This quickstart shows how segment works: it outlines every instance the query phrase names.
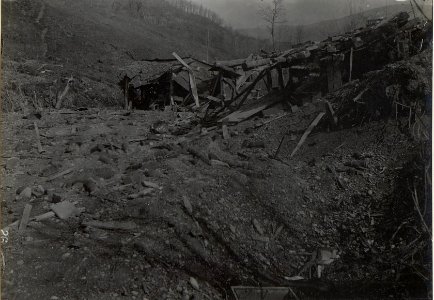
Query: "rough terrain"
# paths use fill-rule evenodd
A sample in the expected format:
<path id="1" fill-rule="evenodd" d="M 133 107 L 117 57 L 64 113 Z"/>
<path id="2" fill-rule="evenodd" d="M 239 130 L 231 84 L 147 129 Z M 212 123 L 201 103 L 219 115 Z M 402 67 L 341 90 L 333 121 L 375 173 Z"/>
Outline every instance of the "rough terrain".
<path id="1" fill-rule="evenodd" d="M 340 250 L 341 258 L 325 269 L 322 277 L 334 283 L 331 298 L 368 297 L 382 298 L 427 295 L 422 278 L 429 276 L 427 265 L 412 264 L 410 260 L 422 262 L 420 250 L 426 250 L 427 240 L 417 216 L 410 212 L 415 209 L 404 184 L 415 185 L 419 193 L 427 171 L 420 156 L 424 148 L 395 120 L 373 122 L 349 129 L 315 132 L 292 160 L 288 157 L 304 130 L 323 106 L 318 103 L 308 103 L 296 112 L 261 126 L 265 122 L 281 115 L 281 110 L 271 109 L 259 117 L 230 128 L 230 138 L 224 140 L 220 129 L 208 131 L 195 124 L 192 113 L 85 110 L 44 111 L 40 114 L 6 114 L 2 120 L 2 128 L 6 128 L 2 170 L 4 178 L 3 227 L 21 218 L 25 203 L 32 204 L 31 217 L 48 212 L 53 202 L 68 201 L 86 209 L 79 216 L 60 221 L 57 217 L 40 222 L 31 222 L 22 235 L 10 228 L 8 242 L 4 244 L 3 295 L 5 299 L 187 299 L 224 299 L 232 285 L 284 285 L 284 276 L 295 276 L 309 259 L 304 253 L 323 247 Z M 116 229 L 104 229 L 89 225 L 88 221 L 115 222 Z M 38 124 L 43 152 L 38 153 L 33 122 Z M 281 148 L 277 159 L 272 158 L 284 133 L 290 137 Z M 50 180 L 46 179 L 65 170 L 71 170 L 69 174 Z M 16 195 L 29 186 L 33 192 L 31 196 Z M 296 293 L 309 294 L 312 290 L 295 289 Z M 418 268 L 419 278 L 411 268 Z"/>

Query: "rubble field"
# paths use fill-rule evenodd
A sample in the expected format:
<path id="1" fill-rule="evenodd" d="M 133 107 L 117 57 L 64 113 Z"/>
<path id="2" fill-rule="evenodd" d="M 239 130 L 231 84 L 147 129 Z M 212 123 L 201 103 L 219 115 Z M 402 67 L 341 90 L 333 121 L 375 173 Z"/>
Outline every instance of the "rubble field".
<path id="1" fill-rule="evenodd" d="M 252 118 L 223 130 L 219 126 L 209 130 L 197 123 L 194 113 L 165 111 L 121 111 L 92 109 L 70 110 L 46 110 L 25 115 L 14 113 L 4 115 L 3 188 L 5 195 L 2 212 L 4 230 L 9 233 L 3 247 L 3 298 L 11 299 L 228 299 L 231 286 L 290 286 L 298 297 L 357 299 L 376 298 L 427 297 L 431 269 L 429 231 L 423 226 L 429 226 L 429 167 L 427 163 L 430 152 L 423 126 L 429 126 L 430 117 L 423 115 L 409 127 L 407 117 L 374 120 L 346 128 L 331 128 L 327 122 L 320 123 L 297 153 L 291 154 L 299 139 L 316 115 L 325 109 L 322 101 L 303 104 L 295 113 L 273 107 Z M 306 266 L 316 249 L 335 249 L 339 254 L 332 264 L 326 265 L 319 280 Z M 23 212 L 30 204 L 30 220 L 22 227 Z M 38 151 L 35 123 L 38 129 L 41 147 Z M 417 123 L 420 128 L 417 135 L 412 129 Z M 305 278 L 294 282 L 295 275 Z"/>

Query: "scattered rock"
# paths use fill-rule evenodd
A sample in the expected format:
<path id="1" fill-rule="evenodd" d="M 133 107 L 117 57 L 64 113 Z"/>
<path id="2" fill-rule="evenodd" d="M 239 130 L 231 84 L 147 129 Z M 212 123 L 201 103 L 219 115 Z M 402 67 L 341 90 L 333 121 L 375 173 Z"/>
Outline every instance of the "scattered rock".
<path id="1" fill-rule="evenodd" d="M 24 188 L 19 194 L 19 198 L 25 200 L 30 200 L 32 196 L 32 188 L 28 187 Z"/>
<path id="2" fill-rule="evenodd" d="M 265 142 L 263 141 L 256 141 L 244 140 L 242 144 L 242 147 L 247 148 L 265 148 Z"/>
<path id="3" fill-rule="evenodd" d="M 83 189 L 90 195 L 91 195 L 96 191 L 98 187 L 96 183 L 92 180 L 87 180 L 83 182 Z"/>
<path id="4" fill-rule="evenodd" d="M 210 160 L 212 166 L 220 166 L 230 168 L 229 164 L 226 163 L 219 160 L 213 159 Z"/>
<path id="5" fill-rule="evenodd" d="M 145 187 L 148 187 L 156 189 L 160 189 L 160 186 L 159 185 L 152 182 L 146 181 L 142 181 L 142 185 Z"/>
<path id="6" fill-rule="evenodd" d="M 59 203 L 62 199 L 63 198 L 59 195 L 51 191 L 48 191 L 48 195 L 47 200 L 52 203 Z"/>
<path id="7" fill-rule="evenodd" d="M 128 196 L 128 199 L 134 199 L 145 196 L 152 194 L 154 191 L 154 189 L 152 188 L 148 188 L 143 190 L 138 193 L 132 194 Z"/>
<path id="8" fill-rule="evenodd" d="M 91 154 L 92 153 L 97 152 L 102 152 L 104 149 L 104 145 L 100 144 L 98 144 L 96 145 L 90 149 Z"/>
<path id="9" fill-rule="evenodd" d="M 80 211 L 76 208 L 74 204 L 73 204 L 68 201 L 64 201 L 59 203 L 51 205 L 51 209 L 60 219 L 65 220 L 73 216 L 77 215 Z"/>
<path id="10" fill-rule="evenodd" d="M 160 134 L 164 134 L 169 132 L 169 128 L 168 123 L 160 120 L 152 124 L 150 129 L 151 133 Z"/>
<path id="11" fill-rule="evenodd" d="M 112 161 L 112 159 L 105 153 L 101 154 L 98 158 L 98 160 L 106 164 L 110 164 Z"/>
<path id="12" fill-rule="evenodd" d="M 190 215 L 192 215 L 193 211 L 193 208 L 191 203 L 187 197 L 188 196 L 183 196 L 183 203 L 185 208 Z"/>
<path id="13" fill-rule="evenodd" d="M 261 236 L 264 235 L 264 231 L 258 220 L 254 219 L 253 218 L 252 224 L 253 222 L 254 227 L 256 230 Z"/>
<path id="14" fill-rule="evenodd" d="M 43 186 L 39 185 L 38 185 L 32 192 L 35 197 L 39 197 L 43 196 L 46 192 Z"/>
<path id="15" fill-rule="evenodd" d="M 192 287 L 197 290 L 200 290 L 200 288 L 198 283 L 196 279 L 192 277 L 190 277 L 190 281 L 189 281 Z"/>
<path id="16" fill-rule="evenodd" d="M 99 168 L 95 169 L 93 173 L 97 178 L 110 179 L 115 175 L 115 173 L 111 168 L 107 167 L 102 167 L 104 168 Z"/>
<path id="17" fill-rule="evenodd" d="M 13 157 L 6 160 L 6 169 L 8 170 L 12 170 L 16 169 L 17 166 L 20 160 L 16 157 Z"/>

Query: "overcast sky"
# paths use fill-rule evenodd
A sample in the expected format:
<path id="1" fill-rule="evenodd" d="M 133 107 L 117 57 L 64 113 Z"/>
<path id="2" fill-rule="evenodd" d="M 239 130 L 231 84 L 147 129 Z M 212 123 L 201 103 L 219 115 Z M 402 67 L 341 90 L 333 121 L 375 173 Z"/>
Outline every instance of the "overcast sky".
<path id="1" fill-rule="evenodd" d="M 349 14 L 349 2 L 353 3 L 357 10 L 367 9 L 379 7 L 387 5 L 397 4 L 396 0 L 284 0 L 286 11 L 286 20 L 288 25 L 316 23 L 316 22 L 329 19 L 333 19 L 345 16 Z M 197 3 L 200 3 L 218 13 L 226 22 L 236 28 L 246 28 L 262 26 L 263 22 L 258 13 L 260 3 L 269 2 L 272 0 L 237 0 L 192 0 Z M 411 5 L 407 2 L 399 2 L 403 5 Z"/>

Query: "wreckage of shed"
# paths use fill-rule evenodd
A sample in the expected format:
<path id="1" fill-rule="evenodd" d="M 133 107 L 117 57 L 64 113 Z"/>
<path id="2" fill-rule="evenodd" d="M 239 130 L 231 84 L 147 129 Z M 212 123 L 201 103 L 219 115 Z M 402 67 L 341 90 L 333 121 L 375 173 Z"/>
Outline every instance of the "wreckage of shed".
<path id="1" fill-rule="evenodd" d="M 170 105 L 195 110 L 201 113 L 205 123 L 226 122 L 239 122 L 279 102 L 292 106 L 321 97 L 340 88 L 345 84 L 360 78 L 368 72 L 380 69 L 389 63 L 405 59 L 418 53 L 429 47 L 431 39 L 428 33 L 431 26 L 428 21 L 410 17 L 409 13 L 403 12 L 388 20 L 378 20 L 371 22 L 365 27 L 342 35 L 331 37 L 321 42 L 307 42 L 283 52 L 253 54 L 246 58 L 227 61 L 218 61 L 211 64 L 192 58 L 182 58 L 173 52 L 174 59 L 167 60 L 139 61 L 121 71 L 119 84 L 124 93 L 126 107 L 138 109 L 148 109 L 163 108 Z"/>

